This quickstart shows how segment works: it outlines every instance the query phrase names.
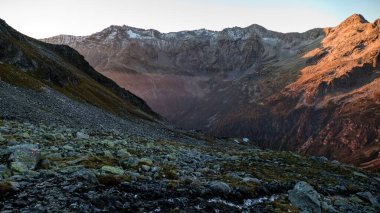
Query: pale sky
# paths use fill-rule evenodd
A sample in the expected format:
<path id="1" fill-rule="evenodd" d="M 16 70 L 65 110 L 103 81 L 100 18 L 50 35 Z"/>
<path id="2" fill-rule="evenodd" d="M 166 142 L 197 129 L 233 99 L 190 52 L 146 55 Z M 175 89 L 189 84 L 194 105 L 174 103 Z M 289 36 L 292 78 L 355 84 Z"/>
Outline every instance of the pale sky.
<path id="1" fill-rule="evenodd" d="M 224 28 L 237 26 L 244 27 L 254 24 L 259 24 L 268 29 L 281 32 L 302 32 L 314 28 L 335 26 L 352 14 L 359 13 L 371 22 L 380 17 L 380 0 L 0 0 L 0 18 L 19 31 L 32 37 L 43 38 L 60 34 L 81 35 L 89 35 L 99 31 L 111 25 L 124 25 L 147 29 L 156 29 L 162 32 L 171 32 L 185 30 L 191 30 L 204 28 L 212 30 L 220 30 Z"/>

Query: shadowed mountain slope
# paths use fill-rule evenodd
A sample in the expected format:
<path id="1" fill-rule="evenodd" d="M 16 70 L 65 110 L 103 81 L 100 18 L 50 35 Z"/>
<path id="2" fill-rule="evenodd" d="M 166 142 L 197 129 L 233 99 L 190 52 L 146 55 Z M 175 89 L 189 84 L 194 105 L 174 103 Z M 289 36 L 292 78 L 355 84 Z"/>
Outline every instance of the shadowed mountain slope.
<path id="1" fill-rule="evenodd" d="M 153 112 L 143 100 L 129 92 L 121 88 L 114 82 L 95 71 L 84 59 L 78 52 L 67 46 L 47 44 L 23 35 L 13 29 L 0 19 L 0 76 L 3 81 L 16 85 L 39 91 L 43 91 L 46 86 L 50 87 L 75 100 L 90 104 L 117 115 L 132 115 L 152 119 L 157 118 L 157 114 Z"/>

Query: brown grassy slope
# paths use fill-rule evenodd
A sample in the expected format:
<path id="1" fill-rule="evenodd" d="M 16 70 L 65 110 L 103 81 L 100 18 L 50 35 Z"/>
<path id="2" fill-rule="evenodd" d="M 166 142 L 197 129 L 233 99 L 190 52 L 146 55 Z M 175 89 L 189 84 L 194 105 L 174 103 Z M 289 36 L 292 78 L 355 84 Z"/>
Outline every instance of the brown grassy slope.
<path id="1" fill-rule="evenodd" d="M 47 85 L 76 100 L 83 101 L 96 106 L 109 112 L 119 115 L 125 115 L 130 114 L 147 119 L 152 120 L 158 117 L 146 104 L 143 100 L 116 85 L 112 80 L 108 79 L 97 72 L 89 65 L 79 53 L 67 46 L 47 44 L 33 39 L 23 35 L 13 29 L 3 21 L 0 21 L 0 61 L 2 61 L 0 77 L 7 82 L 20 86 L 20 85 L 35 89 L 40 88 L 42 83 Z"/>

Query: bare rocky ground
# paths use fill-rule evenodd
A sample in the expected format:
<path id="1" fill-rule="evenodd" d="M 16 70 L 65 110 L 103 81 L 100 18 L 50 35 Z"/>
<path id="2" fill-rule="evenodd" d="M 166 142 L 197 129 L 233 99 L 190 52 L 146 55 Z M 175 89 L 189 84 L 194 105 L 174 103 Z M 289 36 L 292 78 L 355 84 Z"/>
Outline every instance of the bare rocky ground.
<path id="1" fill-rule="evenodd" d="M 354 167 L 322 158 L 301 156 L 290 152 L 277 152 L 259 149 L 249 144 L 238 143 L 233 140 L 210 139 L 206 141 L 193 142 L 162 135 L 140 135 L 133 131 L 102 130 L 97 128 L 69 127 L 53 124 L 48 125 L 6 120 L 0 120 L 0 206 L 1 212 L 192 212 L 375 212 L 379 210 L 380 175 L 359 170 Z M 196 133 L 188 133 L 187 137 L 196 136 Z"/>

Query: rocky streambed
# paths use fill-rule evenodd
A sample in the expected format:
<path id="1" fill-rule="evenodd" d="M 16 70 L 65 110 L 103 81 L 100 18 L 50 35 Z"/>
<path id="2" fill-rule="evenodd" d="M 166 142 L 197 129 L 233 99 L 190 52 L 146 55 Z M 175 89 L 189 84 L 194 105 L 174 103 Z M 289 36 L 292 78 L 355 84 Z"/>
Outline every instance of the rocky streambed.
<path id="1" fill-rule="evenodd" d="M 376 212 L 380 210 L 380 174 L 359 170 L 352 166 L 342 164 L 336 161 L 330 162 L 326 158 L 301 156 L 290 152 L 278 152 L 263 150 L 248 144 L 238 144 L 235 140 L 207 138 L 207 142 L 197 139 L 196 134 L 191 141 L 200 140 L 196 143 L 177 141 L 172 137 L 129 134 L 125 131 L 70 128 L 62 126 L 24 123 L 15 121 L 0 120 L 0 208 L 1 212 L 100 212 L 104 211 L 117 212 Z"/>

